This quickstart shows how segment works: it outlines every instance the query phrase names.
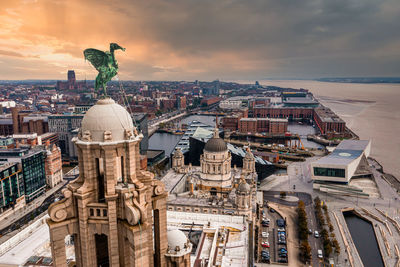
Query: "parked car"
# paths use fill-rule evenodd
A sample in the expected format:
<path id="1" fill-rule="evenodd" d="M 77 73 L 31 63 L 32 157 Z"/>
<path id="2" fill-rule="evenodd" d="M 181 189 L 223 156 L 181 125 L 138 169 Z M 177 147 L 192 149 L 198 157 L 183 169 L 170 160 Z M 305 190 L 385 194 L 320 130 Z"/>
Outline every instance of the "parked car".
<path id="1" fill-rule="evenodd" d="M 285 232 L 285 229 L 283 228 L 278 228 L 277 230 L 280 232 Z"/>
<path id="2" fill-rule="evenodd" d="M 264 238 L 268 238 L 269 234 L 268 232 L 262 232 L 262 237 Z"/>
<path id="3" fill-rule="evenodd" d="M 310 234 L 314 233 L 313 232 L 312 229 L 309 229 L 308 232 Z"/>
<path id="4" fill-rule="evenodd" d="M 287 249 L 285 248 L 281 248 L 280 247 L 279 252 L 286 252 L 287 254 Z"/>
<path id="5" fill-rule="evenodd" d="M 270 246 L 269 242 L 268 242 L 265 241 L 261 243 L 261 246 L 265 248 L 269 248 Z"/>
<path id="6" fill-rule="evenodd" d="M 269 227 L 269 222 L 265 220 L 264 220 L 261 222 L 262 226 L 267 227 Z"/>
<path id="7" fill-rule="evenodd" d="M 270 257 L 268 256 L 269 257 L 263 256 L 262 257 L 262 262 L 269 263 L 270 263 Z"/>
<path id="8" fill-rule="evenodd" d="M 272 208 L 269 209 L 271 213 L 275 213 L 275 210 Z"/>
<path id="9" fill-rule="evenodd" d="M 319 235 L 318 231 L 316 231 L 315 230 L 314 235 L 317 239 L 319 236 Z"/>
<path id="10" fill-rule="evenodd" d="M 285 221 L 282 219 L 277 219 L 276 222 L 278 227 L 284 227 L 285 225 Z"/>
<path id="11" fill-rule="evenodd" d="M 278 244 L 286 244 L 286 240 L 285 237 L 279 237 L 278 240 Z"/>
<path id="12" fill-rule="evenodd" d="M 270 255 L 269 251 L 262 251 L 261 254 L 261 256 L 266 257 L 270 257 Z"/>

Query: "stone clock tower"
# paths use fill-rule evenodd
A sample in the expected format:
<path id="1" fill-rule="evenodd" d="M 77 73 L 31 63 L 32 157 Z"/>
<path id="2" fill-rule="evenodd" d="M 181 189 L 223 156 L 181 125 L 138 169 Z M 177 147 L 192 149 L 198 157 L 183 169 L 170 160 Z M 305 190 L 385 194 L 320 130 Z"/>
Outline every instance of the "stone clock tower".
<path id="1" fill-rule="evenodd" d="M 154 175 L 140 169 L 140 163 L 139 144 L 143 136 L 136 131 L 129 113 L 122 107 L 109 98 L 98 100 L 96 105 L 89 109 L 83 119 L 79 136 L 73 140 L 77 148 L 79 161 L 79 178 L 69 184 L 63 192 L 65 198 L 51 205 L 48 210 L 50 217 L 47 222 L 49 226 L 52 252 L 54 266 L 67 266 L 65 244 L 64 240 L 66 235 L 73 235 L 75 247 L 76 266 L 166 266 L 167 241 L 166 202 L 167 194 L 164 190 L 164 185 L 159 181 L 154 179 Z"/>

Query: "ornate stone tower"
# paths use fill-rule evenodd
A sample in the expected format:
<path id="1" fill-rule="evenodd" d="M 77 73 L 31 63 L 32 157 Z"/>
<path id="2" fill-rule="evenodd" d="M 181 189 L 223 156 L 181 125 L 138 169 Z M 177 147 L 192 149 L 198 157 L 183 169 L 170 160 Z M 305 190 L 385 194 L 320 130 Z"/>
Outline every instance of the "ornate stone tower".
<path id="1" fill-rule="evenodd" d="M 242 176 L 239 182 L 238 186 L 236 190 L 236 204 L 240 215 L 245 215 L 249 217 L 250 218 L 251 217 L 252 207 L 252 194 L 250 185 L 247 183 L 243 176 Z"/>
<path id="2" fill-rule="evenodd" d="M 214 136 L 210 139 L 209 139 L 205 145 L 203 155 L 200 156 L 201 171 L 199 187 L 201 190 L 205 190 L 209 191 L 213 194 L 222 193 L 229 193 L 232 188 L 231 163 L 231 155 L 224 140 L 219 137 L 218 133 L 218 129 L 215 129 Z"/>
<path id="3" fill-rule="evenodd" d="M 189 240 L 182 231 L 178 230 L 172 230 L 167 233 L 168 244 L 168 248 L 166 256 L 167 258 L 167 267 L 190 267 L 190 254 L 192 249 L 192 245 Z"/>
<path id="4" fill-rule="evenodd" d="M 153 174 L 140 169 L 139 141 L 143 138 L 134 128 L 130 114 L 121 106 L 117 104 L 109 97 L 98 101 L 84 116 L 79 136 L 73 140 L 78 152 L 80 176 L 63 191 L 65 198 L 51 205 L 48 211 L 50 217 L 47 222 L 49 226 L 52 253 L 54 266 L 67 266 L 64 239 L 66 235 L 73 235 L 75 247 L 76 266 L 166 266 L 167 239 L 166 210 L 166 200 L 167 194 L 162 183 L 154 178 Z"/>
<path id="5" fill-rule="evenodd" d="M 246 154 L 244 158 L 243 159 L 243 171 L 247 174 L 254 173 L 256 172 L 255 167 L 255 158 L 251 151 L 249 147 L 246 147 Z"/>
<path id="6" fill-rule="evenodd" d="M 176 172 L 180 173 L 182 167 L 183 169 L 184 165 L 184 156 L 180 148 L 178 147 L 174 152 L 172 158 L 172 167 Z"/>

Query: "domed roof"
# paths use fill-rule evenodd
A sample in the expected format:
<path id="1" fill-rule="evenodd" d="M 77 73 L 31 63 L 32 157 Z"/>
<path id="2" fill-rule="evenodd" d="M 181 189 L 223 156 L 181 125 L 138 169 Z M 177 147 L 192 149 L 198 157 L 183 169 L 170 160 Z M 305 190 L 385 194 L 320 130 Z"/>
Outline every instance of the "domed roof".
<path id="1" fill-rule="evenodd" d="M 249 184 L 243 179 L 239 184 L 237 190 L 241 193 L 250 193 L 251 188 Z"/>
<path id="2" fill-rule="evenodd" d="M 168 249 L 168 253 L 171 254 L 185 254 L 191 251 L 191 244 L 185 234 L 181 231 L 177 229 L 173 229 L 175 230 L 169 230 L 167 233 Z"/>
<path id="3" fill-rule="evenodd" d="M 214 136 L 210 139 L 207 142 L 204 148 L 205 151 L 212 152 L 223 152 L 228 150 L 227 146 L 224 140 L 219 137 L 218 133 L 218 129 L 215 129 Z"/>
<path id="4" fill-rule="evenodd" d="M 130 115 L 125 108 L 118 104 L 110 98 L 106 98 L 100 100 L 92 107 L 87 111 L 82 121 L 81 126 L 81 131 L 82 135 L 89 135 L 91 140 L 91 141 L 104 142 L 105 136 L 105 132 L 111 133 L 110 141 L 118 141 L 125 140 L 126 130 L 133 132 L 134 128 L 131 116 Z"/>

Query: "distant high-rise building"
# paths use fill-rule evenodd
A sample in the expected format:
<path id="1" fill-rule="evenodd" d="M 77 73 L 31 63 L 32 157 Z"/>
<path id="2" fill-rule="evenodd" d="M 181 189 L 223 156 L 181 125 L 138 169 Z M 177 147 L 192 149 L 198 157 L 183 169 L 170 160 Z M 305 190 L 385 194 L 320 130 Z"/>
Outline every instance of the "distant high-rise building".
<path id="1" fill-rule="evenodd" d="M 86 82 L 86 80 L 77 82 L 74 70 L 68 70 L 67 77 L 68 80 L 66 81 L 57 81 L 56 88 L 57 86 L 57 90 L 75 90 L 84 89 L 87 87 Z"/>
<path id="2" fill-rule="evenodd" d="M 68 78 L 68 82 L 71 87 L 71 85 L 75 85 L 75 83 L 76 79 L 74 70 L 68 70 L 68 75 L 67 73 Z"/>
<path id="3" fill-rule="evenodd" d="M 220 83 L 218 79 L 213 82 L 214 83 L 213 94 L 218 96 L 220 93 Z"/>

